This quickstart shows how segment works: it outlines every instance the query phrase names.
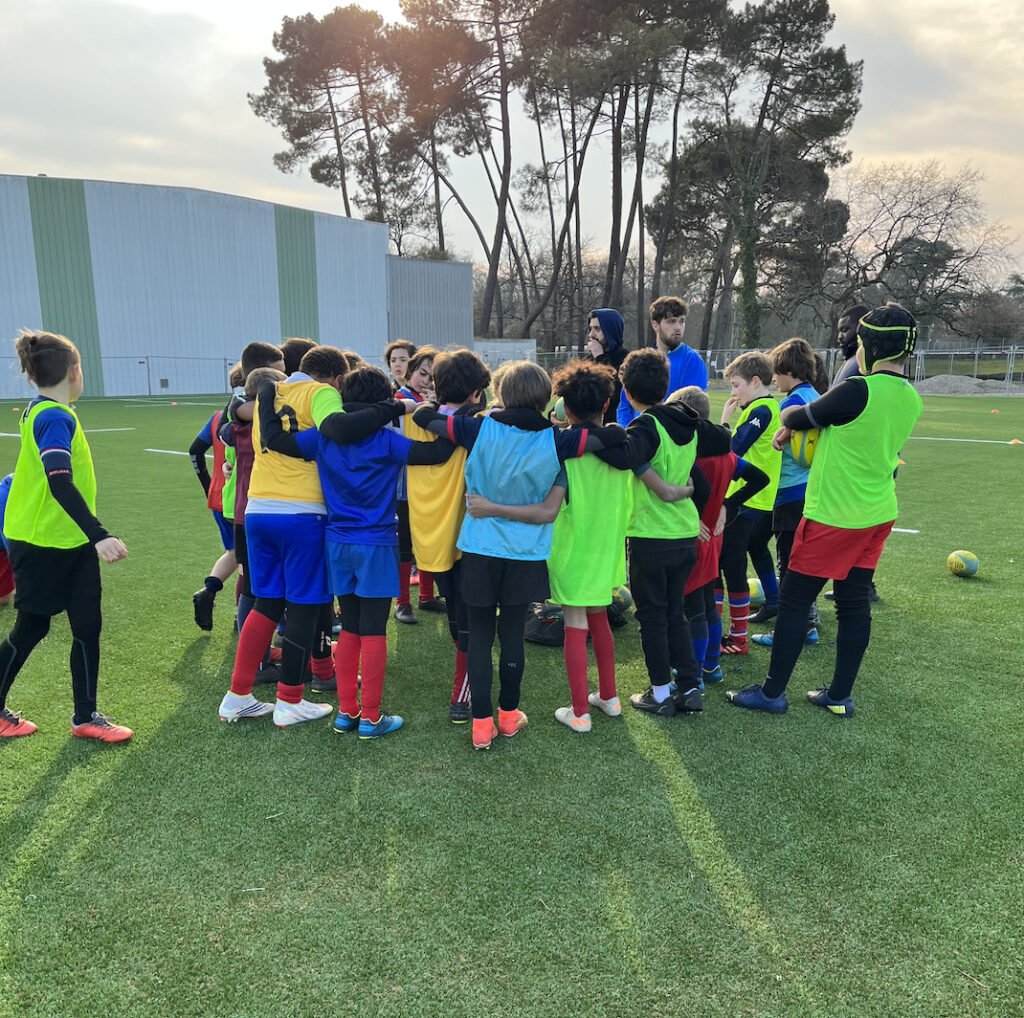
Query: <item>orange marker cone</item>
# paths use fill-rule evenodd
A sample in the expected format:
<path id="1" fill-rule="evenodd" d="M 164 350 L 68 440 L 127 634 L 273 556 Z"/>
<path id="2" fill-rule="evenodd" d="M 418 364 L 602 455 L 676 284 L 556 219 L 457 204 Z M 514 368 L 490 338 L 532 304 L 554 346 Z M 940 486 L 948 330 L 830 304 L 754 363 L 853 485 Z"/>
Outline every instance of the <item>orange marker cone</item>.
<path id="1" fill-rule="evenodd" d="M 993 414 L 999 414 L 1000 411 L 998 409 L 994 409 L 990 412 Z"/>
<path id="2" fill-rule="evenodd" d="M 169 404 L 172 406 L 176 406 L 178 404 L 174 401 L 173 401 Z"/>
<path id="3" fill-rule="evenodd" d="M 1018 445 L 1023 444 L 1021 440 L 1016 438 L 1012 440 L 1010 440 L 1008 444 L 1014 444 Z"/>
<path id="4" fill-rule="evenodd" d="M 903 466 L 901 465 L 905 465 L 905 461 L 901 458 L 898 458 L 898 465 Z"/>

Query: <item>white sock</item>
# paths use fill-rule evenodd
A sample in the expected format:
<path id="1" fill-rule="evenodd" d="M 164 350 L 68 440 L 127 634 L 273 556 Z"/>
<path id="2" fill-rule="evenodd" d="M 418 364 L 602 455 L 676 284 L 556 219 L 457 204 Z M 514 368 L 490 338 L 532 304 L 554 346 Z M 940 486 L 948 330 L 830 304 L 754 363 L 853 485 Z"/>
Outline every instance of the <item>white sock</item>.
<path id="1" fill-rule="evenodd" d="M 662 685 L 652 685 L 652 694 L 656 702 L 661 703 L 667 700 L 670 695 L 670 684 L 664 684 Z"/>

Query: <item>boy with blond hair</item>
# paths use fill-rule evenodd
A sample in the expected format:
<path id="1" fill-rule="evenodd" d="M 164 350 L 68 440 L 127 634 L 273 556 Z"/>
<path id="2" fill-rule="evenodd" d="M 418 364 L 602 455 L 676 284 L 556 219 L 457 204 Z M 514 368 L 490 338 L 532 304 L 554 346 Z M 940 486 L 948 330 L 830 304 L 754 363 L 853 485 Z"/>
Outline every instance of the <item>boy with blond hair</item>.
<path id="1" fill-rule="evenodd" d="M 771 535 L 771 517 L 781 469 L 781 453 L 772 447 L 772 438 L 779 426 L 779 406 L 771 394 L 772 363 L 764 353 L 752 351 L 740 355 L 726 366 L 724 374 L 730 385 L 730 396 L 722 409 L 721 424 L 728 426 L 734 413 L 739 410 L 731 445 L 732 451 L 767 474 L 770 483 L 739 506 L 728 511 L 721 555 L 721 567 L 729 602 L 730 626 L 721 646 L 722 654 L 745 654 L 749 652 L 747 633 L 750 600 L 746 569 L 748 554 L 764 589 L 766 604 L 778 605 L 778 587 L 768 543 Z M 727 497 L 737 490 L 740 482 L 734 481 L 728 490 Z"/>

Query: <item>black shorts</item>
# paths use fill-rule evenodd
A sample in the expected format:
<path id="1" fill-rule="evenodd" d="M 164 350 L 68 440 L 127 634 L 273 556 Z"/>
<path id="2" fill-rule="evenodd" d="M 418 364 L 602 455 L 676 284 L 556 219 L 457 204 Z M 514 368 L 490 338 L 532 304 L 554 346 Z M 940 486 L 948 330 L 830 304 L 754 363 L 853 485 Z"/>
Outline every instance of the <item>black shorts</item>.
<path id="1" fill-rule="evenodd" d="M 461 597 L 466 604 L 477 607 L 485 607 L 502 604 L 517 605 L 546 600 L 549 595 L 547 567 L 546 561 L 528 561 L 505 559 L 465 552 L 461 559 Z"/>
<path id="2" fill-rule="evenodd" d="M 803 515 L 804 503 L 803 498 L 794 501 L 785 503 L 774 508 L 772 515 L 772 533 L 795 532 Z"/>
<path id="3" fill-rule="evenodd" d="M 244 523 L 233 523 L 234 539 L 234 544 L 236 561 L 242 568 L 244 573 L 248 573 L 249 562 L 246 535 Z"/>
<path id="4" fill-rule="evenodd" d="M 73 549 L 61 549 L 38 546 L 25 542 L 9 540 L 9 553 L 16 583 L 14 606 L 17 610 L 36 615 L 53 616 L 68 610 L 69 606 L 86 605 L 91 601 L 98 602 L 101 596 L 101 580 L 98 554 L 94 545 L 87 543 Z"/>

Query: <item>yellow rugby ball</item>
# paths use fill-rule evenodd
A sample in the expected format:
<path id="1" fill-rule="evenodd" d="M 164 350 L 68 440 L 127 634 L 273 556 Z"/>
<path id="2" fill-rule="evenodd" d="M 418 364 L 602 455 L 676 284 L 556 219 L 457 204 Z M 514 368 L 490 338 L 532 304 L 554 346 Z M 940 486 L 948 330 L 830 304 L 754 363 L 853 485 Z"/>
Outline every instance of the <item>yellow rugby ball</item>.
<path id="1" fill-rule="evenodd" d="M 963 576 L 972 576 L 977 573 L 979 566 L 978 557 L 973 553 L 963 550 L 958 550 L 950 553 L 947 559 L 947 566 L 954 575 Z"/>
<path id="2" fill-rule="evenodd" d="M 810 468 L 813 459 L 820 433 L 819 428 L 800 431 L 794 431 L 791 437 L 790 446 L 793 457 L 799 467 Z"/>

